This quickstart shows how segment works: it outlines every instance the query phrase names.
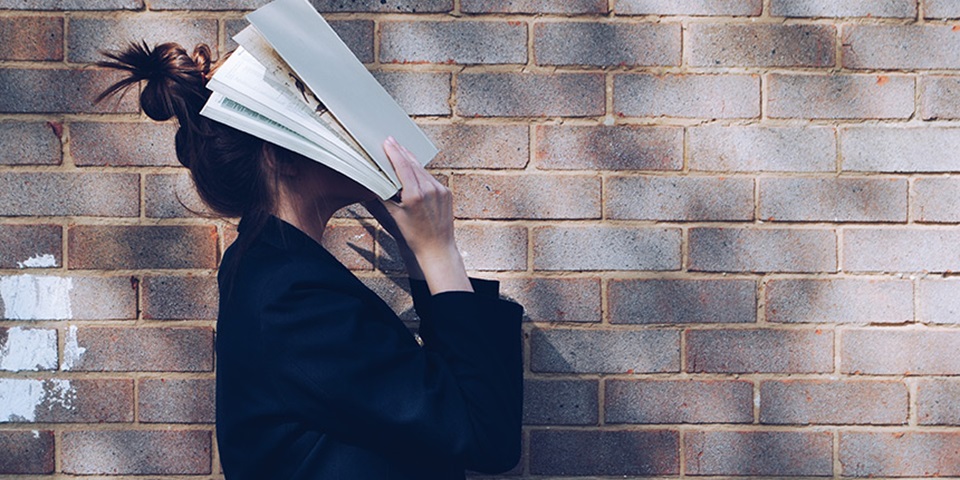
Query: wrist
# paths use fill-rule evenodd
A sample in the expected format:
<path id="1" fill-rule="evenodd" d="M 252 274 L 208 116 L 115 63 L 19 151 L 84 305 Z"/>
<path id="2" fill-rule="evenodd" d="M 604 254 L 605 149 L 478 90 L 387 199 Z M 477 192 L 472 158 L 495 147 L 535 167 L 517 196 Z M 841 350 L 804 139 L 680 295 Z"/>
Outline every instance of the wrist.
<path id="1" fill-rule="evenodd" d="M 417 261 L 432 294 L 436 294 L 445 291 L 465 291 L 472 292 L 473 288 L 470 282 L 459 250 L 454 246 L 433 251 L 428 254 L 422 254 L 417 257 Z"/>

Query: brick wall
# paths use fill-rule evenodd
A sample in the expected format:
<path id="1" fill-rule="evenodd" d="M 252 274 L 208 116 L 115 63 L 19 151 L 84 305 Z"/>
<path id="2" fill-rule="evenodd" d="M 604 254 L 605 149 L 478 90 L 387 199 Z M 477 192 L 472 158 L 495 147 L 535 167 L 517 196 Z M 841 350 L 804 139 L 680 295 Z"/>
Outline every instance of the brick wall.
<path id="1" fill-rule="evenodd" d="M 523 461 L 508 477 L 785 476 L 900 477 L 960 476 L 960 292 L 960 194 L 960 85 L 960 2 L 943 0 L 313 0 L 350 46 L 444 150 L 432 165 L 456 193 L 459 240 L 470 270 L 502 281 L 504 293 L 526 305 L 526 400 Z M 224 53 L 247 12 L 264 0 L 0 0 L 0 474 L 80 475 L 220 478 L 213 427 L 213 344 L 217 261 L 235 234 L 231 223 L 192 215 L 201 207 L 172 151 L 173 126 L 146 121 L 132 97 L 94 107 L 89 100 L 114 77 L 89 66 L 98 48 L 119 46 L 126 39 L 209 43 Z M 395 248 L 360 211 L 352 208 L 334 220 L 327 246 L 411 321 L 410 298 L 397 288 Z"/>

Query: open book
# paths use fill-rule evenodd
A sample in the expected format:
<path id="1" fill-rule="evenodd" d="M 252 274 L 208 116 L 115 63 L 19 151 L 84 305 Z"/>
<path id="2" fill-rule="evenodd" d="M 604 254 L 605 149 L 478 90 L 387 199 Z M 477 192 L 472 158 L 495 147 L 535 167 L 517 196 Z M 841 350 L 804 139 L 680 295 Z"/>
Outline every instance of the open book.
<path id="1" fill-rule="evenodd" d="M 213 92 L 200 113 L 207 117 L 298 153 L 324 164 L 363 185 L 383 199 L 391 198 L 402 187 L 382 147 L 383 141 L 391 135 L 413 153 L 422 164 L 429 162 L 437 153 L 436 147 L 367 70 L 307 0 L 276 0 L 247 15 L 250 25 L 233 38 L 241 46 L 220 66 L 206 86 Z"/>

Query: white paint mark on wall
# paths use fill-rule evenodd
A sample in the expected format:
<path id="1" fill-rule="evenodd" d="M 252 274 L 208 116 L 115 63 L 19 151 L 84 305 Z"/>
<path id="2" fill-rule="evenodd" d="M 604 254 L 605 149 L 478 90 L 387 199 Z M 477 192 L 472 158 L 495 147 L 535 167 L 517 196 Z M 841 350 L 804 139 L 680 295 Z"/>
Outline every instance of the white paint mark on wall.
<path id="1" fill-rule="evenodd" d="M 0 370 L 15 371 L 56 369 L 58 357 L 57 350 L 57 331 L 50 329 L 38 329 L 18 327 L 11 327 L 6 332 L 6 340 L 0 346 Z"/>
<path id="2" fill-rule="evenodd" d="M 70 325 L 65 339 L 64 350 L 64 354 L 62 370 L 70 370 L 76 366 L 82 359 L 83 354 L 86 352 L 86 348 L 79 346 L 77 338 L 77 327 L 74 325 Z"/>
<path id="3" fill-rule="evenodd" d="M 71 278 L 65 278 L 53 276 L 13 275 L 0 278 L 0 298 L 3 304 L 3 313 L 1 318 L 15 320 L 60 320 L 72 318 L 70 298 L 70 291 L 73 287 Z"/>
<path id="4" fill-rule="evenodd" d="M 56 267 L 56 257 L 52 254 L 41 254 L 29 258 L 22 262 L 17 263 L 19 268 L 39 268 Z"/>
<path id="5" fill-rule="evenodd" d="M 49 411 L 56 407 L 73 411 L 76 398 L 76 391 L 70 384 L 69 380 L 57 379 L 46 380 L 24 379 L 0 379 L 0 422 L 33 422 L 37 420 L 37 411 L 44 406 Z M 35 432 L 35 436 L 39 436 L 39 432 Z"/>

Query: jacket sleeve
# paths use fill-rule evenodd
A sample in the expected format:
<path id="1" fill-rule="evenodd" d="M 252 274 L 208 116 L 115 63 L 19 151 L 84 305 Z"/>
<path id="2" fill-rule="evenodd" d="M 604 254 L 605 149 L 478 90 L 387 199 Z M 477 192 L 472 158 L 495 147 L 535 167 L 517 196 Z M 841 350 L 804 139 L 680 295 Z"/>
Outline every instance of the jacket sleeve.
<path id="1" fill-rule="evenodd" d="M 361 299 L 318 281 L 294 281 L 278 295 L 265 301 L 261 319 L 262 337 L 277 392 L 288 408 L 334 438 L 387 454 L 434 462 L 439 455 L 462 464 L 468 469 L 492 473 L 507 470 L 515 465 L 519 457 L 522 384 L 520 341 L 521 306 L 490 296 L 466 292 L 446 292 L 429 297 L 431 320 L 422 319 L 421 332 L 425 345 L 422 349 L 395 316 L 385 317 Z"/>

